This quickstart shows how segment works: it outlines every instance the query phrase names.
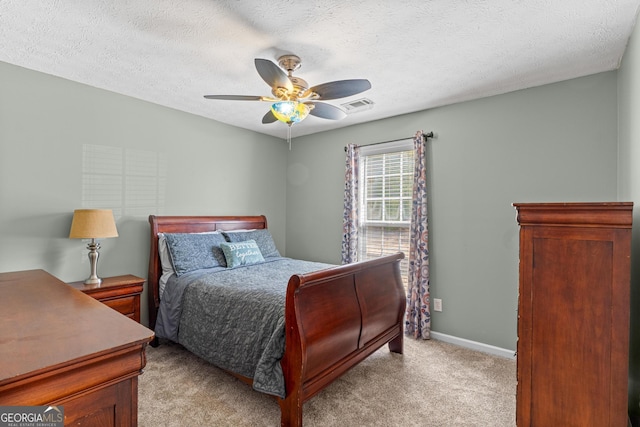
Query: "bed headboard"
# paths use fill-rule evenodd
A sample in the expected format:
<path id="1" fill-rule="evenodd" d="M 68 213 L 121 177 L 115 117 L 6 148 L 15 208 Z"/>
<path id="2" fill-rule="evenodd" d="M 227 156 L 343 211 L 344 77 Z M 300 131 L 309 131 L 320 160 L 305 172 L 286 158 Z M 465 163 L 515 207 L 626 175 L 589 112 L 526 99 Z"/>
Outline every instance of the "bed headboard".
<path id="1" fill-rule="evenodd" d="M 161 216 L 149 215 L 150 229 L 150 247 L 148 281 L 148 302 L 149 328 L 154 330 L 160 300 L 159 289 L 159 282 L 162 272 L 158 249 L 158 233 L 197 233 L 221 230 L 254 229 L 267 229 L 267 221 L 265 215 L 255 216 Z"/>

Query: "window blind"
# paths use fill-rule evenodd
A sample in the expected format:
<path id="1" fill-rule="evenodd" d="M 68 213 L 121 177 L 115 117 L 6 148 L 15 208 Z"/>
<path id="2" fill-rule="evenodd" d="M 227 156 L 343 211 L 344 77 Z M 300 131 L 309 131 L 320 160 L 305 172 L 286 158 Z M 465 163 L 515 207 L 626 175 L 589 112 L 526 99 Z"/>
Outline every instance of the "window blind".
<path id="1" fill-rule="evenodd" d="M 360 182 L 362 186 L 359 203 L 361 216 L 360 221 L 358 257 L 365 260 L 401 251 L 407 256 L 401 264 L 403 279 L 406 286 L 408 273 L 408 259 L 413 183 L 414 156 L 410 139 L 408 144 L 396 144 L 391 151 L 386 146 L 376 146 L 374 150 L 361 150 Z"/>

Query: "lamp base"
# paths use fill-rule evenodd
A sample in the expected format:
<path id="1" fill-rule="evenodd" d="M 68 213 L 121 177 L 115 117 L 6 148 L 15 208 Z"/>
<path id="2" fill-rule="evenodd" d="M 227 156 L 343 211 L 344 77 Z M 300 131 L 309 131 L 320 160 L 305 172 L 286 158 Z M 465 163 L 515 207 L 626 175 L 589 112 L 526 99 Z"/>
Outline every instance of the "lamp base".
<path id="1" fill-rule="evenodd" d="M 97 275 L 97 262 L 99 257 L 99 253 L 100 245 L 96 240 L 92 238 L 90 243 L 87 245 L 87 249 L 89 249 L 88 257 L 89 257 L 91 269 L 89 278 L 88 278 L 83 282 L 87 285 L 100 285 L 102 281 Z"/>
<path id="2" fill-rule="evenodd" d="M 102 283 L 102 279 L 98 277 L 93 277 L 95 278 L 89 277 L 91 278 L 87 278 L 84 282 L 84 284 L 89 285 L 99 285 Z"/>

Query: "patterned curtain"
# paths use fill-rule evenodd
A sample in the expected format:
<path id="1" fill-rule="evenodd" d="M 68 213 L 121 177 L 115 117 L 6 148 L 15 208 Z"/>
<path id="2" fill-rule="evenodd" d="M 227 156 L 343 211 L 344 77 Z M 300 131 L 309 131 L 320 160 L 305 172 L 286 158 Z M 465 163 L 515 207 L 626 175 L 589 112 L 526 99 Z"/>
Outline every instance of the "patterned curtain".
<path id="1" fill-rule="evenodd" d="M 406 315 L 405 320 L 405 334 L 414 338 L 429 339 L 431 319 L 430 310 L 429 275 L 428 227 L 426 179 L 425 139 L 422 131 L 418 131 L 414 139 L 414 152 L 415 162 L 412 211 L 410 234 L 409 272 Z"/>
<path id="2" fill-rule="evenodd" d="M 358 176 L 359 148 L 354 144 L 349 144 L 346 149 L 347 153 L 346 159 L 345 178 L 344 204 L 343 219 L 342 254 L 342 264 L 347 264 L 357 261 L 358 235 L 357 237 L 358 221 Z"/>

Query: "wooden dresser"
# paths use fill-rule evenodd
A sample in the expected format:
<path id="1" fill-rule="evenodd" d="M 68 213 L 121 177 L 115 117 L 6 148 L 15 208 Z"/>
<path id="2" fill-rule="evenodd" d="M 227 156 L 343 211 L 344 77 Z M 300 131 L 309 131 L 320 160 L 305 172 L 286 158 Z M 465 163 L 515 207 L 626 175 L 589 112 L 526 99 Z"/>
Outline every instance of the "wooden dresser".
<path id="1" fill-rule="evenodd" d="M 632 203 L 546 203 L 542 204 L 515 204 L 520 226 L 520 245 L 517 364 L 517 400 L 516 415 L 518 427 L 539 426 L 621 427 L 627 425 L 627 399 L 630 296 L 630 264 Z"/>
<path id="2" fill-rule="evenodd" d="M 146 363 L 144 348 L 153 337 L 152 331 L 64 283 L 41 269 L 0 274 L 0 406 L 55 405 L 64 407 L 65 425 L 82 426 L 137 426 L 138 376 Z"/>

